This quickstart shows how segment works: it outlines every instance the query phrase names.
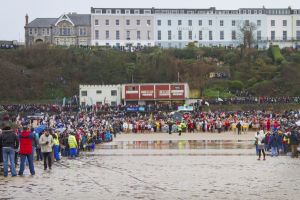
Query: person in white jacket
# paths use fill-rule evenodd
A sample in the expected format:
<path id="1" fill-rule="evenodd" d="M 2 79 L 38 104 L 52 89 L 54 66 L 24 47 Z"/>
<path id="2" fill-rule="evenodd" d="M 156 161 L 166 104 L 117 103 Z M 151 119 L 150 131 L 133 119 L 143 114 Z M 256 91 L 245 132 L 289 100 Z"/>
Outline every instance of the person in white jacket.
<path id="1" fill-rule="evenodd" d="M 261 156 L 261 153 L 263 153 L 263 160 L 266 160 L 265 157 L 264 145 L 265 141 L 265 135 L 263 130 L 260 130 L 258 135 L 255 136 L 255 138 L 257 142 L 259 154 L 259 156 L 257 160 L 260 160 Z"/>
<path id="2" fill-rule="evenodd" d="M 48 170 L 47 169 L 48 166 L 51 171 L 52 161 L 51 156 L 52 152 L 52 148 L 54 143 L 53 142 L 53 138 L 51 134 L 50 135 L 50 130 L 46 129 L 47 130 L 44 130 L 43 136 L 42 134 L 39 140 L 39 143 L 41 147 L 41 152 L 43 153 L 44 163 L 44 170 Z M 48 164 L 47 166 L 47 162 L 48 160 Z"/>

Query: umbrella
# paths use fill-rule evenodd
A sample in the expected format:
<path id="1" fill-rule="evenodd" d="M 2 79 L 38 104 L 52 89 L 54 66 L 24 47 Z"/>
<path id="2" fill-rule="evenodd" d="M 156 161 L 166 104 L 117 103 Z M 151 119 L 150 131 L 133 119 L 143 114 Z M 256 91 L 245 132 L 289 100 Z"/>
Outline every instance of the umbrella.
<path id="1" fill-rule="evenodd" d="M 220 102 L 223 102 L 223 99 L 222 99 L 218 97 L 218 99 L 216 99 Z"/>
<path id="2" fill-rule="evenodd" d="M 67 129 L 65 128 L 59 128 L 55 130 L 59 132 L 62 133 Z"/>
<path id="3" fill-rule="evenodd" d="M 34 129 L 35 132 L 39 134 L 40 133 L 46 129 L 46 125 L 41 125 Z"/>

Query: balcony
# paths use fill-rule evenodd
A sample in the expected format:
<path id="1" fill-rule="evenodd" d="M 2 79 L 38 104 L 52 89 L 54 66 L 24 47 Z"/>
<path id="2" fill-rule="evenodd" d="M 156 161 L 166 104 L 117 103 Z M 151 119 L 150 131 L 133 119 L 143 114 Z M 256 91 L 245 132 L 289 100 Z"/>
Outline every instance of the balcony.
<path id="1" fill-rule="evenodd" d="M 283 37 L 276 37 L 272 39 L 271 37 L 262 37 L 259 41 L 257 38 L 257 42 L 297 42 L 299 41 L 300 43 L 300 37 L 288 37 L 284 39 Z"/>

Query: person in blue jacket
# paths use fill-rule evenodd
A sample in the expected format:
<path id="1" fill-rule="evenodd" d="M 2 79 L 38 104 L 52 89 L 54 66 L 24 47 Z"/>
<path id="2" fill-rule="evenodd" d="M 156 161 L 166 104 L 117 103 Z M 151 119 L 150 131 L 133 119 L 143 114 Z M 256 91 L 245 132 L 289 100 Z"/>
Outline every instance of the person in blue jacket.
<path id="1" fill-rule="evenodd" d="M 271 148 L 271 154 L 272 158 L 274 156 L 278 156 L 277 145 L 278 147 L 277 137 L 277 133 L 274 131 L 270 137 L 269 144 Z"/>
<path id="2" fill-rule="evenodd" d="M 279 156 L 279 152 L 283 152 L 283 143 L 282 145 L 283 137 L 283 133 L 281 132 L 277 134 L 277 146 L 278 144 L 277 150 Z"/>

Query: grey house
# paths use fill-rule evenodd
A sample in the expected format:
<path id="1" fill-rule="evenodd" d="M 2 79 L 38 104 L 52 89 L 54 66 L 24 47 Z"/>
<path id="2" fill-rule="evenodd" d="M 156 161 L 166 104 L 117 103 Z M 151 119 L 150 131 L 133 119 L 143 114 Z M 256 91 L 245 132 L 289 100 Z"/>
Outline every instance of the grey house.
<path id="1" fill-rule="evenodd" d="M 32 21 L 28 24 L 28 15 L 24 18 L 26 19 L 25 30 L 25 45 L 30 46 L 38 43 L 42 43 L 67 46 L 74 45 L 82 45 L 86 46 L 91 44 L 91 16 L 88 14 L 84 14 L 70 13 L 68 14 L 64 14 L 57 18 L 37 18 Z"/>

